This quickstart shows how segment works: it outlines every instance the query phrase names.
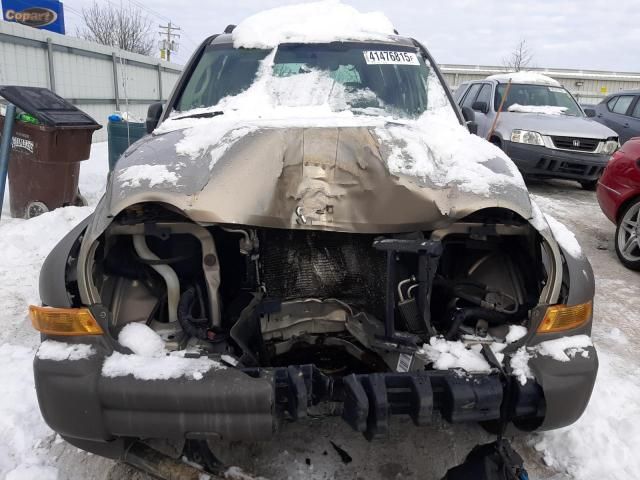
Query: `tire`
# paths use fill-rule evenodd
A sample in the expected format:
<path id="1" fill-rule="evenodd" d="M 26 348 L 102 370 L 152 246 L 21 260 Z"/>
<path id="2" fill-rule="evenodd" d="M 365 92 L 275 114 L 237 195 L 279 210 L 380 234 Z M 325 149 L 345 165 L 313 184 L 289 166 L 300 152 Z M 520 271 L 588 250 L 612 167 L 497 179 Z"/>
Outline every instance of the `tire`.
<path id="1" fill-rule="evenodd" d="M 595 191 L 597 187 L 598 181 L 599 180 L 595 180 L 591 181 L 584 181 L 580 182 L 581 186 L 584 190 L 591 191 Z"/>
<path id="2" fill-rule="evenodd" d="M 621 262 L 628 268 L 633 270 L 640 271 L 640 197 L 625 207 L 620 216 L 617 225 L 615 236 L 615 246 L 616 252 Z"/>
<path id="3" fill-rule="evenodd" d="M 32 201 L 27 205 L 25 213 L 25 218 L 30 219 L 43 214 L 49 211 L 48 207 L 43 202 L 37 201 Z"/>

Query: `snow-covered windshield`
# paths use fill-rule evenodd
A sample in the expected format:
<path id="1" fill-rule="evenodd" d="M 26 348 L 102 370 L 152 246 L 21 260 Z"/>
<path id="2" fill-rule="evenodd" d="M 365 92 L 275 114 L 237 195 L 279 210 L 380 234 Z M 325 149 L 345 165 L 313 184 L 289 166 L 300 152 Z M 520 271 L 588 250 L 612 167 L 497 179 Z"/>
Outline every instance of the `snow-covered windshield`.
<path id="1" fill-rule="evenodd" d="M 503 111 L 512 111 L 528 113 L 548 113 L 555 112 L 568 115 L 579 116 L 583 115 L 581 109 L 572 97 L 563 87 L 559 86 L 524 84 L 512 83 L 507 97 L 503 107 Z M 494 104 L 496 109 L 500 106 L 507 87 L 507 84 L 500 84 L 496 89 L 495 100 Z"/>
<path id="2" fill-rule="evenodd" d="M 389 44 L 355 42 L 338 42 L 322 44 L 284 44 L 279 46 L 272 57 L 270 50 L 233 48 L 229 45 L 212 45 L 207 48 L 186 85 L 174 109 L 183 112 L 198 108 L 216 107 L 225 98 L 236 96 L 247 90 L 258 78 L 265 61 L 271 61 L 269 75 L 269 93 L 274 106 L 301 107 L 328 105 L 334 113 L 348 110 L 358 114 L 383 115 L 404 118 L 415 118 L 429 110 L 446 108 L 455 121 L 454 112 L 434 69 L 416 48 Z"/>

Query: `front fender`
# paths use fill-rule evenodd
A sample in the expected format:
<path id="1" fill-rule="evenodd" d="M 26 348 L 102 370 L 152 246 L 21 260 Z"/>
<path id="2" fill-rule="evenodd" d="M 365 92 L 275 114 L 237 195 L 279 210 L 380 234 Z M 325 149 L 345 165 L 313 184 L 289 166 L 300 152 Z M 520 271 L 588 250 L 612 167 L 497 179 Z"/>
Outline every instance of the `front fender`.
<path id="1" fill-rule="evenodd" d="M 70 267 L 68 260 L 73 250 L 79 250 L 80 244 L 80 238 L 93 218 L 93 213 L 82 221 L 74 228 L 57 244 L 44 261 L 39 278 L 39 291 L 42 304 L 48 306 L 62 308 L 68 308 L 73 306 L 71 296 L 67 289 L 67 272 Z"/>

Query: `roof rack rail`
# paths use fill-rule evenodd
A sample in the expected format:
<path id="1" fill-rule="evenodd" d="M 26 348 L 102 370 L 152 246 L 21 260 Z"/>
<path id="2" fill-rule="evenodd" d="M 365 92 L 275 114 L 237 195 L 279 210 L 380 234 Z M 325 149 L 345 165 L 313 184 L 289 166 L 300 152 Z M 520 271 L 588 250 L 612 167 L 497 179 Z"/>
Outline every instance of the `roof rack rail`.
<path id="1" fill-rule="evenodd" d="M 232 33 L 233 31 L 236 27 L 237 26 L 233 24 L 229 24 L 224 30 L 224 33 L 227 34 Z"/>

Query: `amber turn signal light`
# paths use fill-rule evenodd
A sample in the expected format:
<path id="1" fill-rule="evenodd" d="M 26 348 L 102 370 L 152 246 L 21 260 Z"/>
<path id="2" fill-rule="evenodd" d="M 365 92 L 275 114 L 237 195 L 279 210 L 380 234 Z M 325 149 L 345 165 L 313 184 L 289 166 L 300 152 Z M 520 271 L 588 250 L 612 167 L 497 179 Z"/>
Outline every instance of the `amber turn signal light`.
<path id="1" fill-rule="evenodd" d="M 29 313 L 33 327 L 37 330 L 45 334 L 65 336 L 100 335 L 104 333 L 102 329 L 91 313 L 87 308 L 61 308 L 41 307 L 33 305 L 29 307 Z"/>
<path id="2" fill-rule="evenodd" d="M 592 310 L 592 301 L 574 306 L 558 305 L 554 305 L 548 307 L 544 318 L 538 328 L 538 333 L 550 333 L 561 332 L 577 328 L 585 324 L 591 318 Z"/>

